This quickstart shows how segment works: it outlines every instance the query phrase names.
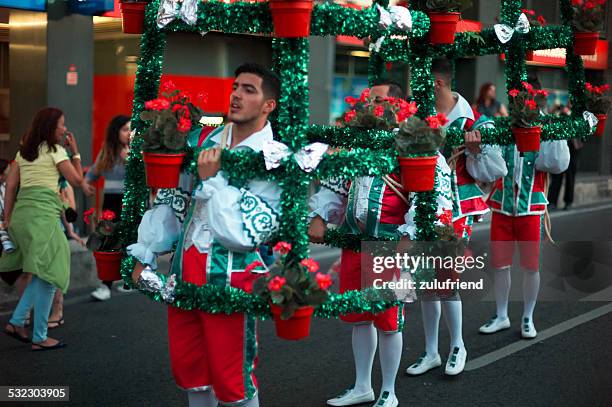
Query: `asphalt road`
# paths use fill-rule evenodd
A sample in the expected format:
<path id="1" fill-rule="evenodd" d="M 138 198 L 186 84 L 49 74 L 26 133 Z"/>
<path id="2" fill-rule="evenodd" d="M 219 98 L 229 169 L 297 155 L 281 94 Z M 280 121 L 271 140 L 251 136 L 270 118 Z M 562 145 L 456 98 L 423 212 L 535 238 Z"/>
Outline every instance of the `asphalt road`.
<path id="1" fill-rule="evenodd" d="M 424 342 L 418 302 L 408 305 L 402 361 L 397 381 L 397 393 L 401 405 L 422 406 L 612 406 L 612 299 L 609 294 L 602 297 L 605 301 L 578 301 L 575 292 L 566 298 L 543 300 L 537 306 L 534 320 L 540 336 L 530 343 L 521 339 L 518 330 L 522 307 L 520 302 L 511 302 L 510 317 L 514 324 L 512 329 L 490 336 L 479 335 L 476 330 L 494 311 L 494 304 L 483 299 L 486 295 L 464 297 L 464 338 L 468 351 L 468 371 L 454 378 L 445 377 L 441 368 L 415 378 L 406 376 L 403 372 L 423 350 Z M 186 406 L 186 396 L 174 386 L 168 362 L 165 307 L 137 294 L 114 294 L 110 301 L 100 303 L 89 301 L 88 292 L 72 292 L 66 298 L 65 325 L 52 333 L 68 342 L 68 347 L 61 351 L 33 353 L 29 347 L 0 334 L 0 385 L 70 385 L 70 406 Z M 260 322 L 260 362 L 256 372 L 260 386 L 261 406 L 324 406 L 326 399 L 334 396 L 350 385 L 354 379 L 350 327 L 336 320 L 314 320 L 310 337 L 296 343 L 276 338 L 271 321 Z M 612 251 L 606 246 L 612 235 L 612 206 L 603 206 L 553 214 L 554 238 L 561 243 L 551 257 L 563 255 L 579 276 L 584 268 L 591 270 L 590 278 L 612 268 Z M 313 252 L 325 269 L 337 258 L 337 250 L 317 247 Z M 449 346 L 447 330 L 442 321 L 440 333 L 440 353 L 445 361 Z M 377 393 L 382 382 L 377 358 L 373 374 L 373 387 Z M 569 255 L 563 250 L 572 251 L 572 242 L 598 242 Z M 486 224 L 475 228 L 475 241 L 487 239 Z M 0 321 L 8 319 L 9 304 L 0 307 Z M 585 288 L 581 297 L 594 298 L 592 292 Z M 520 286 L 520 277 L 514 273 L 514 286 Z M 583 252 L 591 253 L 591 258 L 581 259 Z M 41 405 L 62 405 L 58 403 L 45 403 Z"/>

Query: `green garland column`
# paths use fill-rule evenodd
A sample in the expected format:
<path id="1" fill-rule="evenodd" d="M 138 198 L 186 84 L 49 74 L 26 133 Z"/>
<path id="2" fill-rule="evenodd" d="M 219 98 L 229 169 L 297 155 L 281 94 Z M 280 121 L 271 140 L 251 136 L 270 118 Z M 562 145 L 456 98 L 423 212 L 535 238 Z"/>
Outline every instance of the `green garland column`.
<path id="1" fill-rule="evenodd" d="M 574 54 L 573 49 L 573 34 L 572 39 L 568 45 L 566 52 L 566 67 L 568 74 L 568 89 L 572 106 L 572 116 L 582 117 L 582 113 L 586 108 L 586 91 L 585 87 L 586 81 L 583 61 L 581 56 Z M 573 12 L 570 0 L 562 0 L 561 4 L 562 24 L 570 26 Z"/>
<path id="2" fill-rule="evenodd" d="M 166 34 L 156 28 L 156 17 L 159 5 L 159 0 L 152 0 L 146 8 L 144 33 L 141 38 L 140 47 L 140 56 L 137 67 L 131 125 L 136 135 L 132 142 L 126 165 L 125 192 L 123 198 L 123 205 L 121 217 L 122 221 L 121 235 L 126 245 L 137 240 L 137 232 L 141 217 L 146 209 L 149 193 L 149 189 L 144 181 L 145 177 L 144 166 L 140 147 L 143 141 L 141 135 L 146 128 L 146 124 L 140 118 L 140 113 L 144 108 L 145 101 L 153 99 L 157 96 L 162 71 L 163 55 L 166 43 Z M 128 258 L 122 262 L 122 273 L 125 279 L 129 280 L 133 263 L 132 259 Z"/>
<path id="3" fill-rule="evenodd" d="M 521 88 L 521 81 L 527 81 L 527 75 L 525 59 L 525 50 L 522 39 L 520 34 L 516 33 L 510 42 L 506 52 L 505 68 L 506 80 L 506 85 L 508 90 L 515 88 Z M 522 4 L 521 0 L 504 0 L 502 4 L 501 15 L 501 23 L 514 27 L 520 15 Z"/>
<path id="4" fill-rule="evenodd" d="M 411 89 L 413 93 L 413 98 L 418 102 L 418 116 L 422 118 L 436 114 L 435 106 L 434 83 L 431 73 L 432 58 L 427 55 L 427 44 L 423 42 L 412 45 L 411 53 L 412 57 L 411 64 Z M 432 241 L 436 239 L 435 229 L 436 213 L 437 206 L 436 201 L 438 181 L 436 178 L 435 186 L 433 191 L 419 193 L 417 198 L 419 203 L 416 210 L 415 221 L 417 232 L 417 240 L 424 241 Z"/>
<path id="5" fill-rule="evenodd" d="M 304 38 L 294 39 L 283 39 L 273 38 L 273 58 L 275 62 L 274 69 L 281 79 L 281 93 L 279 101 L 277 120 L 277 130 L 282 142 L 288 145 L 293 152 L 297 151 L 308 143 L 306 132 L 309 124 L 309 97 L 308 80 L 309 46 L 308 40 Z M 281 200 L 281 207 L 282 213 L 279 240 L 290 242 L 293 248 L 291 255 L 301 258 L 308 257 L 308 244 L 307 227 L 308 203 L 307 199 L 310 177 L 301 170 L 295 161 L 291 160 L 284 169 L 285 176 L 279 178 L 279 184 L 282 189 Z"/>

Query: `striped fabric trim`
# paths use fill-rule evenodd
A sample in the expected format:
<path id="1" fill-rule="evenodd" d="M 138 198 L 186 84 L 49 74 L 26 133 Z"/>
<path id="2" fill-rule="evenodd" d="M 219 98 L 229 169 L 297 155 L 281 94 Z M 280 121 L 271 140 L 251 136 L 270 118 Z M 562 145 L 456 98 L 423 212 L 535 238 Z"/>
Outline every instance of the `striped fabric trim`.
<path id="1" fill-rule="evenodd" d="M 380 223 L 381 210 L 382 206 L 382 201 L 384 196 L 385 184 L 381 177 L 377 177 L 372 180 L 368 193 L 368 206 L 366 216 L 366 222 L 365 229 L 366 233 L 373 236 L 377 236 L 378 226 Z"/>
<path id="2" fill-rule="evenodd" d="M 347 208 L 345 214 L 345 222 L 344 222 L 351 232 L 354 234 L 360 235 L 361 231 L 357 224 L 356 215 L 355 210 L 356 212 L 356 206 L 355 204 L 356 200 L 355 196 L 356 192 L 356 188 L 354 187 L 355 183 L 352 183 L 348 195 Z"/>
<path id="3" fill-rule="evenodd" d="M 245 399 L 252 399 L 258 393 L 253 378 L 253 373 L 255 366 L 255 361 L 257 357 L 257 351 L 258 347 L 257 338 L 257 319 L 249 314 L 244 314 L 244 326 L 243 353 L 244 357 L 243 364 L 243 375 L 245 395 Z"/>

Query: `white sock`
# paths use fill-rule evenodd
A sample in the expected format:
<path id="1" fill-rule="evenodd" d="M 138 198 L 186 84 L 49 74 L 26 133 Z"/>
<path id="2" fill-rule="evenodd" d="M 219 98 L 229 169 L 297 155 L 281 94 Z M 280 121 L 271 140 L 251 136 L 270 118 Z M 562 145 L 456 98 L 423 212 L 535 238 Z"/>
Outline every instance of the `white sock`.
<path id="1" fill-rule="evenodd" d="M 451 352 L 455 347 L 464 348 L 464 344 L 462 336 L 462 303 L 458 295 L 456 299 L 450 300 L 442 301 L 443 315 L 451 337 Z"/>
<path id="2" fill-rule="evenodd" d="M 259 407 L 258 395 L 255 395 L 255 397 L 248 401 L 240 405 L 243 407 Z"/>
<path id="3" fill-rule="evenodd" d="M 511 282 L 511 267 L 510 266 L 495 270 L 495 279 L 494 284 L 495 288 L 496 310 L 497 319 L 504 319 L 508 317 L 508 304 Z"/>
<path id="4" fill-rule="evenodd" d="M 189 407 L 216 407 L 218 404 L 218 402 L 210 390 L 205 391 L 193 392 L 188 392 Z"/>
<path id="5" fill-rule="evenodd" d="M 424 300 L 421 303 L 422 317 L 425 336 L 427 358 L 434 358 L 438 353 L 438 341 L 439 323 L 441 311 L 440 300 Z"/>
<path id="6" fill-rule="evenodd" d="M 354 389 L 357 395 L 371 391 L 371 375 L 374 357 L 377 344 L 377 339 L 376 330 L 371 323 L 362 325 L 354 325 L 352 333 L 352 344 L 355 364 L 356 374 Z"/>
<path id="7" fill-rule="evenodd" d="M 391 395 L 395 395 L 395 381 L 398 369 L 399 369 L 401 359 L 403 340 L 401 332 L 391 333 L 385 333 L 379 330 L 379 356 L 383 379 L 381 392 L 388 391 Z"/>
<path id="8" fill-rule="evenodd" d="M 523 318 L 529 318 L 533 323 L 533 314 L 534 310 L 537 300 L 539 290 L 540 282 L 540 276 L 539 272 L 535 272 L 530 270 L 523 270 L 523 297 L 524 303 Z"/>

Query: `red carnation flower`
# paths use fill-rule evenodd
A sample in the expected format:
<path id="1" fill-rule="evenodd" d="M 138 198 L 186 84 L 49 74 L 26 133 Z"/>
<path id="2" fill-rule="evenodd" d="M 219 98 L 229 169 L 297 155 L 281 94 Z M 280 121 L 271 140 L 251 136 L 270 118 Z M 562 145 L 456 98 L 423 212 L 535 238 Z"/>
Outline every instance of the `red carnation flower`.
<path id="1" fill-rule="evenodd" d="M 269 281 L 268 285 L 268 289 L 271 291 L 278 291 L 282 289 L 286 282 L 286 279 L 282 277 L 276 276 Z"/>
<path id="2" fill-rule="evenodd" d="M 451 210 L 445 209 L 442 213 L 437 216 L 441 223 L 445 225 L 451 225 L 452 223 L 453 214 Z"/>
<path id="3" fill-rule="evenodd" d="M 371 89 L 367 88 L 361 93 L 360 98 L 361 102 L 365 102 L 370 96 L 370 90 Z"/>
<path id="4" fill-rule="evenodd" d="M 315 260 L 308 258 L 301 260 L 300 264 L 307 268 L 308 271 L 312 273 L 315 272 L 319 270 L 319 264 Z"/>
<path id="5" fill-rule="evenodd" d="M 525 102 L 525 106 L 526 106 L 531 110 L 536 110 L 537 107 L 537 103 L 533 100 L 526 100 Z"/>
<path id="6" fill-rule="evenodd" d="M 448 122 L 448 120 L 446 116 L 442 113 L 438 113 L 436 116 L 441 126 L 443 126 L 447 124 Z"/>
<path id="7" fill-rule="evenodd" d="M 531 91 L 533 91 L 533 86 L 527 82 L 523 81 L 521 82 L 523 86 L 526 90 L 530 92 Z"/>
<path id="8" fill-rule="evenodd" d="M 425 119 L 425 120 L 430 128 L 433 129 L 438 129 L 442 126 L 441 125 L 437 117 L 435 116 L 430 116 L 426 118 Z"/>
<path id="9" fill-rule="evenodd" d="M 373 110 L 373 114 L 377 117 L 382 117 L 384 114 L 384 107 L 380 105 L 376 106 L 375 106 Z"/>
<path id="10" fill-rule="evenodd" d="M 101 215 L 101 219 L 103 220 L 112 221 L 116 218 L 116 214 L 111 210 L 104 210 Z"/>
<path id="11" fill-rule="evenodd" d="M 537 17 L 537 21 L 543 26 L 546 25 L 546 21 L 544 17 L 541 15 Z"/>
<path id="12" fill-rule="evenodd" d="M 255 261 L 254 261 L 245 267 L 245 268 L 244 272 L 247 273 L 252 271 L 258 267 L 262 267 L 263 265 L 263 263 L 261 261 L 257 260 Z"/>
<path id="13" fill-rule="evenodd" d="M 191 128 L 191 122 L 188 118 L 184 117 L 182 117 L 179 121 L 177 125 L 177 130 L 180 132 L 188 132 Z"/>
<path id="14" fill-rule="evenodd" d="M 350 105 L 353 106 L 359 101 L 358 99 L 350 96 L 348 96 L 345 98 L 345 102 Z"/>
<path id="15" fill-rule="evenodd" d="M 356 111 L 354 110 L 350 110 L 350 111 L 346 113 L 344 117 L 344 121 L 347 123 L 351 122 L 357 115 Z"/>
<path id="16" fill-rule="evenodd" d="M 273 248 L 274 253 L 275 252 L 279 252 L 282 256 L 290 252 L 292 247 L 290 243 L 282 241 L 279 241 Z"/>
<path id="17" fill-rule="evenodd" d="M 328 274 L 317 273 L 315 277 L 318 285 L 321 290 L 325 290 L 329 288 L 332 284 L 333 282 L 331 276 L 327 275 Z"/>
<path id="18" fill-rule="evenodd" d="M 508 92 L 509 96 L 513 97 L 517 97 L 519 94 L 520 93 L 518 89 L 513 89 Z"/>

